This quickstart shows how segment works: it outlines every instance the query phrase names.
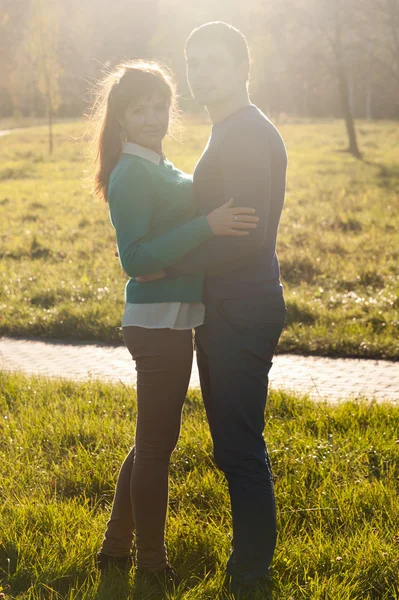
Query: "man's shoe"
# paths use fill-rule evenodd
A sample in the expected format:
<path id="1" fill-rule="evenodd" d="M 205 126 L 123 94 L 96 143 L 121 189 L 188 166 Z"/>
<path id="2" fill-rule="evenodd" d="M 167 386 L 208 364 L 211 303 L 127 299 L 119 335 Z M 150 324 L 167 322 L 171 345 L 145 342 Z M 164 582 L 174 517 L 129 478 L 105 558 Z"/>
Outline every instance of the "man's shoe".
<path id="1" fill-rule="evenodd" d="M 234 576 L 226 575 L 224 583 L 225 589 L 237 599 L 263 600 L 267 600 L 270 596 L 272 584 L 272 578 L 269 574 L 259 578 L 247 581 L 238 579 Z"/>
<path id="2" fill-rule="evenodd" d="M 129 572 L 133 564 L 133 560 L 131 555 L 122 557 L 117 557 L 111 556 L 98 552 L 96 556 L 95 564 L 97 569 L 102 572 L 110 570 L 116 570 L 124 572 Z"/>
<path id="3" fill-rule="evenodd" d="M 172 589 L 179 586 L 181 579 L 171 565 L 167 564 L 163 570 L 159 571 L 148 570 L 144 569 L 136 568 L 136 576 L 140 582 L 141 581 L 151 584 L 160 584 L 168 588 L 168 589 Z"/>

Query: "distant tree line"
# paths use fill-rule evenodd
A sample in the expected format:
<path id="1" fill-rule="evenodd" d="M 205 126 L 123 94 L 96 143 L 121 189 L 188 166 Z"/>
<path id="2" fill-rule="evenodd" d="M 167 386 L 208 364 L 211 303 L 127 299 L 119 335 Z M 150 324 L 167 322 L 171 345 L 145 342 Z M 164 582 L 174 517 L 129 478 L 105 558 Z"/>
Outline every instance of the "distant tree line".
<path id="1" fill-rule="evenodd" d="M 210 20 L 225 20 L 238 27 L 246 34 L 251 46 L 253 67 L 251 84 L 252 96 L 270 115 L 286 114 L 301 117 L 341 117 L 345 119 L 350 139 L 350 118 L 399 118 L 399 0 L 279 0 L 273 3 L 262 0 L 204 0 L 197 2 L 181 0 L 21 0 L 0 0 L 0 116 L 73 116 L 81 114 L 90 98 L 90 85 L 104 69 L 126 58 L 157 58 L 169 64 L 176 72 L 179 81 L 183 108 L 194 111 L 198 109 L 189 96 L 184 74 L 183 46 L 192 28 Z"/>

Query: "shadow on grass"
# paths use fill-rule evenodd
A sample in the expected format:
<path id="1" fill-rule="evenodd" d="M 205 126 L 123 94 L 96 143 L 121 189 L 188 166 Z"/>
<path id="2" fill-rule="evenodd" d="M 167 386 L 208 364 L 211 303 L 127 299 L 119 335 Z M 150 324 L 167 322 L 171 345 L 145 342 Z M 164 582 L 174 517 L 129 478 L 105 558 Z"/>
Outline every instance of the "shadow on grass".
<path id="1" fill-rule="evenodd" d="M 287 326 L 291 325 L 295 323 L 302 323 L 308 325 L 315 324 L 317 316 L 312 308 L 306 305 L 295 300 L 287 300 L 286 304 L 287 306 Z"/>
<path id="2" fill-rule="evenodd" d="M 136 597 L 132 593 L 132 588 L 128 574 L 123 575 L 121 574 L 108 574 L 101 577 L 95 598 L 95 600 L 109 600 L 113 598 L 120 600 L 132 600 Z"/>
<path id="3" fill-rule="evenodd" d="M 377 167 L 379 170 L 377 174 L 378 184 L 381 187 L 388 189 L 395 189 L 399 187 L 399 164 L 384 164 L 376 162 L 371 161 L 363 160 L 364 163 L 369 166 Z"/>
<path id="4" fill-rule="evenodd" d="M 291 258 L 282 258 L 280 261 L 280 267 L 286 282 L 292 284 L 297 284 L 305 282 L 312 283 L 320 273 L 319 269 L 310 257 L 299 258 L 296 256 Z"/>
<path id="5" fill-rule="evenodd" d="M 360 161 L 364 162 L 363 155 L 360 151 L 356 152 L 357 151 L 353 151 L 348 147 L 344 147 L 346 148 L 337 148 L 334 152 L 341 154 L 347 154 Z"/>
<path id="6" fill-rule="evenodd" d="M 380 170 L 378 174 L 379 180 L 379 186 L 389 189 L 393 189 L 399 186 L 399 165 L 393 164 L 388 165 L 384 165 L 378 164 Z"/>
<path id="7" fill-rule="evenodd" d="M 115 573 L 102 577 L 97 585 L 96 574 L 80 570 L 72 569 L 69 573 L 60 577 L 42 576 L 35 580 L 30 573 L 24 572 L 16 573 L 14 577 L 8 577 L 0 578 L 1 582 L 12 598 L 28 592 L 34 588 L 39 597 L 49 596 L 54 599 L 75 598 L 95 598 L 95 600 L 139 600 L 160 600 L 162 596 L 156 593 L 136 595 L 128 574 L 123 575 Z"/>
<path id="8" fill-rule="evenodd" d="M 36 579 L 31 572 L 24 571 L 16 572 L 14 576 L 8 577 L 0 578 L 1 583 L 4 585 L 13 598 L 32 590 L 35 587 L 37 591 L 42 590 L 46 593 L 54 593 L 60 598 L 66 598 L 71 590 L 82 588 L 87 583 L 88 573 L 74 570 L 70 573 L 56 578 L 43 576 Z"/>

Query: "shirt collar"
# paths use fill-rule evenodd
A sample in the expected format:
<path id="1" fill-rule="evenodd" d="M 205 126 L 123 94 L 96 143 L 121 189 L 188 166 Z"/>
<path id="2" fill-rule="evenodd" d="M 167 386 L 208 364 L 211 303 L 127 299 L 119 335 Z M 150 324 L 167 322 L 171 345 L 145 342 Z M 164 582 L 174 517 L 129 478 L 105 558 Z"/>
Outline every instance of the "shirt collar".
<path id="1" fill-rule="evenodd" d="M 123 150 L 122 148 L 123 153 L 132 154 L 140 157 L 153 163 L 154 164 L 159 166 L 163 157 L 157 153 L 143 146 L 134 143 L 128 142 L 124 142 L 123 145 Z"/>

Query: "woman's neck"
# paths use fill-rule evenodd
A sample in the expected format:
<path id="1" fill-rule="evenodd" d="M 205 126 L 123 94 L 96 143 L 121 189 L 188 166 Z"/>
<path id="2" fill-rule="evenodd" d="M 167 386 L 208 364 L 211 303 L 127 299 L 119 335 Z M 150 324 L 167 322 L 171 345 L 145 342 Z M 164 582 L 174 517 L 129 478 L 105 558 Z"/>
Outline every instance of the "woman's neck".
<path id="1" fill-rule="evenodd" d="M 146 144 L 146 145 L 139 143 L 138 142 L 134 140 L 128 139 L 128 143 L 136 144 L 137 145 L 152 151 L 161 156 L 163 155 L 163 145 L 162 141 L 158 143 L 150 144 L 152 145 Z"/>

